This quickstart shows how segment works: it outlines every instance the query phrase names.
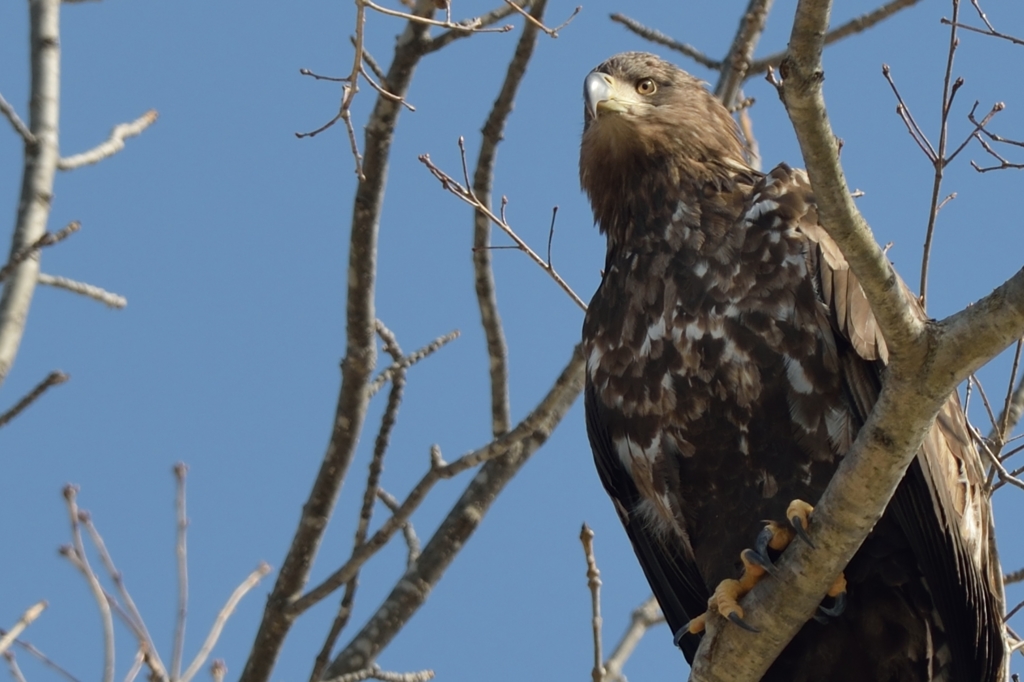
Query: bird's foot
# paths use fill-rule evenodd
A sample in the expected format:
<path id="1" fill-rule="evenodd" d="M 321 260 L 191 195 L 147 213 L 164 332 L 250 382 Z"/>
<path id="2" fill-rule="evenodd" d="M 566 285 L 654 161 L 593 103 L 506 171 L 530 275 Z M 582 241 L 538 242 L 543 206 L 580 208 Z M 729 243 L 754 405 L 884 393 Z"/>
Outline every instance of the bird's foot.
<path id="1" fill-rule="evenodd" d="M 807 533 L 807 529 L 809 525 L 810 517 L 813 511 L 813 506 L 799 499 L 795 499 L 788 506 L 786 515 L 797 537 L 804 541 L 813 548 L 815 548 L 814 544 Z"/>
<path id="2" fill-rule="evenodd" d="M 743 550 L 740 557 L 744 567 L 740 580 L 725 580 L 720 583 L 708 603 L 708 611 L 691 620 L 687 628 L 690 633 L 697 634 L 705 629 L 707 614 L 713 610 L 737 625 L 752 632 L 759 631 L 745 621 L 743 610 L 738 601 L 758 583 L 766 574 L 775 575 L 774 559 L 798 537 L 814 547 L 807 533 L 813 506 L 801 500 L 793 500 L 788 507 L 786 514 L 789 525 L 768 521 L 756 540 L 754 547 Z M 825 622 L 842 614 L 846 606 L 846 577 L 840 573 L 814 617 L 821 622 Z"/>
<path id="3" fill-rule="evenodd" d="M 818 607 L 817 612 L 814 616 L 815 620 L 823 624 L 827 624 L 832 619 L 838 617 L 845 611 L 847 599 L 847 585 L 844 573 L 840 573 L 836 580 L 826 595 L 826 597 Z"/>
<path id="4" fill-rule="evenodd" d="M 759 631 L 744 620 L 744 612 L 738 601 L 746 594 L 763 578 L 767 571 L 758 561 L 751 560 L 751 550 L 746 550 L 741 555 L 744 567 L 743 574 L 739 580 L 731 579 L 723 580 L 718 586 L 708 601 L 708 610 L 690 621 L 687 628 L 690 633 L 697 634 L 705 629 L 707 615 L 710 611 L 715 611 L 735 624 L 744 629 L 755 633 Z"/>

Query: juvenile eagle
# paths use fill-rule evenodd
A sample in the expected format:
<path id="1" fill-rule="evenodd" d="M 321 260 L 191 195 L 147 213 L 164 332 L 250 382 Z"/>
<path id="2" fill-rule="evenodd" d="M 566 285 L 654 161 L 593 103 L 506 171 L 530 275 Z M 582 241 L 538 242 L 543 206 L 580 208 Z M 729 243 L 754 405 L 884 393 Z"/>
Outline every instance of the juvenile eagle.
<path id="1" fill-rule="evenodd" d="M 690 662 L 700 639 L 687 624 L 707 609 L 708 599 L 722 581 L 739 577 L 741 552 L 753 544 L 766 519 L 787 519 L 787 507 L 795 498 L 816 503 L 876 401 L 884 377 L 887 352 L 864 294 L 838 248 L 818 224 L 814 199 L 806 173 L 783 164 L 764 174 L 749 167 L 731 115 L 693 76 L 646 52 L 614 55 L 587 76 L 579 177 L 608 246 L 603 278 L 586 314 L 583 337 L 587 361 L 585 399 L 588 434 L 600 477 L 617 510 L 677 642 Z M 830 603 L 832 617 L 809 621 L 772 666 L 764 680 L 855 682 L 918 681 L 995 682 L 1003 671 L 1002 588 L 982 468 L 955 395 L 950 398 L 878 524 L 844 572 L 849 586 L 844 611 Z"/>

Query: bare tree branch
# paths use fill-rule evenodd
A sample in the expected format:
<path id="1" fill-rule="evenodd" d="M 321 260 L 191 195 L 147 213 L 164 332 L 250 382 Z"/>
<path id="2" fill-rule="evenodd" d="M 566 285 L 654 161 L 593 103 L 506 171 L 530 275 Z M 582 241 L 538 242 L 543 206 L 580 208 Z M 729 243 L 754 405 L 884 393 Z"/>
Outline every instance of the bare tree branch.
<path id="1" fill-rule="evenodd" d="M 21 639 L 15 639 L 14 644 L 18 646 L 45 666 L 49 668 L 69 682 L 81 682 L 80 680 L 52 660 L 31 644 Z M 4 656 L 13 656 L 13 653 L 9 649 Z M 0 636 L 6 635 L 6 631 L 0 628 Z"/>
<path id="2" fill-rule="evenodd" d="M 824 44 L 828 45 L 866 30 L 887 19 L 896 13 L 920 2 L 922 0 L 892 0 L 872 11 L 855 18 L 831 30 L 825 35 Z M 771 68 L 778 68 L 788 51 L 783 50 L 762 59 L 755 60 L 748 69 L 747 77 L 766 73 Z"/>
<path id="3" fill-rule="evenodd" d="M 412 568 L 421 553 L 421 544 L 411 521 L 407 521 L 401 525 L 408 551 L 406 566 L 407 570 Z M 378 497 L 385 506 L 393 513 L 398 513 L 400 506 L 396 498 L 382 489 L 378 489 Z"/>
<path id="4" fill-rule="evenodd" d="M 99 609 L 103 626 L 104 662 L 103 682 L 113 682 L 115 659 L 115 646 L 112 613 L 110 605 L 98 578 L 89 563 L 85 550 L 80 529 L 79 511 L 76 503 L 77 487 L 72 485 L 66 485 L 63 490 L 71 522 L 73 545 L 62 548 L 62 552 L 85 577 Z"/>
<path id="5" fill-rule="evenodd" d="M 648 27 L 624 15 L 614 12 L 610 17 L 612 21 L 619 23 L 643 38 L 682 53 L 699 64 L 709 69 L 718 70 L 722 68 L 722 62 L 711 58 L 691 45 L 677 41 L 654 29 Z"/>
<path id="6" fill-rule="evenodd" d="M 6 425 L 45 393 L 49 388 L 66 382 L 70 377 L 62 372 L 57 371 L 53 371 L 41 382 L 22 398 L 12 407 L 8 410 L 0 415 L 0 428 Z"/>
<path id="7" fill-rule="evenodd" d="M 764 29 L 773 0 L 750 0 L 728 53 L 723 60 L 719 79 L 714 92 L 727 108 L 732 108 L 750 67 L 754 51 Z"/>
<path id="8" fill-rule="evenodd" d="M 466 20 L 458 25 L 428 40 L 428 44 L 424 48 L 424 53 L 434 52 L 454 41 L 472 35 L 472 30 L 462 27 L 471 24 L 478 29 L 492 25 L 516 12 L 514 8 L 506 4 L 501 4 L 489 12 L 470 20 Z M 500 26 L 499 32 L 511 31 L 514 27 L 510 25 Z M 519 4 L 524 8 L 533 4 L 531 0 Z"/>
<path id="9" fill-rule="evenodd" d="M 80 229 L 80 222 L 73 221 L 55 234 L 45 233 L 31 245 L 13 254 L 8 261 L 0 270 L 0 282 L 4 281 L 19 264 L 32 257 L 37 255 L 39 251 L 45 247 L 59 243 Z"/>
<path id="10" fill-rule="evenodd" d="M 9 121 L 17 134 L 21 137 L 25 144 L 31 145 L 35 143 L 35 137 L 18 115 L 15 109 L 0 94 L 0 111 Z"/>
<path id="11" fill-rule="evenodd" d="M 488 351 L 491 396 L 492 434 L 498 437 L 510 428 L 511 421 L 508 388 L 508 351 L 497 303 L 497 298 L 490 251 L 491 225 L 489 217 L 478 209 L 474 214 L 474 225 L 472 254 L 476 295 Z M 503 138 L 505 127 L 536 42 L 538 25 L 532 24 L 532 30 L 524 30 L 509 65 L 499 93 L 481 130 L 481 144 L 473 177 L 472 194 L 486 207 L 491 206 L 494 171 L 498 145 Z M 537 0 L 530 9 L 533 14 L 542 17 L 547 0 Z"/>
<path id="12" fill-rule="evenodd" d="M 188 522 L 186 504 L 186 480 L 188 468 L 183 462 L 178 462 L 173 468 L 176 486 L 177 537 L 176 548 L 178 588 L 178 601 L 172 650 L 170 675 L 172 680 L 179 681 L 183 655 L 184 641 L 187 617 L 188 593 L 187 534 Z"/>
<path id="13" fill-rule="evenodd" d="M 373 679 L 385 682 L 426 682 L 434 678 L 434 672 L 430 670 L 406 673 L 399 673 L 384 671 L 375 665 L 371 667 L 338 676 L 324 682 L 360 682 L 364 680 Z"/>
<path id="14" fill-rule="evenodd" d="M 144 650 L 140 648 L 134 657 L 132 665 L 125 677 L 125 682 L 134 682 L 146 661 L 146 655 Z"/>
<path id="15" fill-rule="evenodd" d="M 922 343 L 925 326 L 908 301 L 900 281 L 858 210 L 848 189 L 839 159 L 837 139 L 826 117 L 821 85 L 824 78 L 819 57 L 812 56 L 823 47 L 823 33 L 812 35 L 818 27 L 800 23 L 814 24 L 823 17 L 827 26 L 829 2 L 823 0 L 803 0 L 801 8 L 815 8 L 814 12 L 798 12 L 791 42 L 791 56 L 782 63 L 781 72 L 784 79 L 780 92 L 794 126 L 815 194 L 820 220 L 838 244 L 860 281 L 884 336 L 891 357 L 895 357 Z"/>
<path id="16" fill-rule="evenodd" d="M 533 14 L 527 12 L 521 7 L 511 0 L 503 0 L 511 8 L 529 21 L 536 28 L 553 38 L 557 38 L 559 31 L 573 21 L 582 9 L 582 6 L 577 6 L 566 20 L 561 24 L 554 28 L 549 28 Z M 531 4 L 536 7 L 536 1 Z M 523 4 L 528 7 L 528 2 Z"/>
<path id="17" fill-rule="evenodd" d="M 956 49 L 958 45 L 957 30 L 955 24 L 951 29 L 943 85 L 943 96 L 941 109 L 939 138 L 934 165 L 934 175 L 928 222 L 923 250 L 919 295 L 922 307 L 926 308 L 928 275 L 934 230 L 939 211 L 939 200 L 945 165 L 949 162 L 946 158 L 946 148 L 948 136 L 948 121 L 951 107 L 956 93 L 963 83 L 962 77 L 952 82 L 952 71 Z M 955 23 L 959 10 L 959 0 L 953 0 L 953 14 Z"/>
<path id="18" fill-rule="evenodd" d="M 27 124 L 35 143 L 25 146 L 25 161 L 15 226 L 10 253 L 12 257 L 35 243 L 45 234 L 53 192 L 53 182 L 59 155 L 58 137 L 60 82 L 60 55 L 59 24 L 60 0 L 33 0 L 30 4 L 30 38 L 31 72 L 29 120 Z M 39 259 L 31 258 L 18 264 L 11 276 L 5 281 L 0 300 L 0 385 L 5 380 L 17 354 L 39 272 Z"/>
<path id="19" fill-rule="evenodd" d="M 265 563 L 261 563 L 232 593 L 226 603 L 218 613 L 212 627 L 199 651 L 189 666 L 176 682 L 190 682 L 204 664 L 216 643 L 227 621 L 242 598 L 262 580 L 271 570 L 270 566 Z"/>
<path id="20" fill-rule="evenodd" d="M 460 336 L 459 330 L 455 330 L 432 341 L 422 348 L 400 359 L 379 373 L 368 386 L 368 393 L 371 398 L 397 373 L 407 369 L 435 352 Z"/>
<path id="21" fill-rule="evenodd" d="M 654 626 L 666 622 L 655 597 L 651 596 L 633 611 L 629 626 L 605 663 L 605 679 L 609 682 L 624 682 L 625 678 L 622 672 L 625 663 L 631 656 L 636 646 L 649 629 Z"/>
<path id="22" fill-rule="evenodd" d="M 18 665 L 13 652 L 9 651 L 5 651 L 2 655 L 7 662 L 10 673 L 15 682 L 27 682 L 27 681 Z"/>
<path id="23" fill-rule="evenodd" d="M 322 538 L 353 456 L 365 418 L 369 394 L 367 388 L 376 359 L 374 323 L 376 318 L 374 301 L 379 223 L 387 176 L 387 165 L 400 107 L 394 100 L 379 95 L 366 127 L 366 155 L 355 196 L 350 242 L 346 320 L 347 349 L 342 365 L 342 382 L 331 439 L 291 544 L 269 598 L 260 627 L 241 677 L 241 682 L 266 682 L 293 621 L 288 613 L 305 586 Z M 385 79 L 390 92 L 405 98 L 415 68 L 429 43 L 426 24 L 410 21 L 397 41 L 393 60 Z M 431 16 L 434 10 L 433 2 L 418 0 L 414 13 L 418 16 Z"/>
<path id="24" fill-rule="evenodd" d="M 940 19 L 942 24 L 962 29 L 967 31 L 998 38 L 1012 43 L 1018 45 L 1024 46 L 1024 40 L 1011 35 L 1005 34 L 997 31 L 989 21 L 987 17 L 978 4 L 977 0 L 971 0 L 976 10 L 986 27 L 984 30 L 980 28 L 960 23 L 958 23 L 956 17 L 952 20 L 945 18 Z"/>
<path id="25" fill-rule="evenodd" d="M 137 119 L 131 122 L 117 125 L 113 128 L 108 139 L 90 150 L 70 157 L 60 158 L 57 163 L 57 169 L 62 170 L 72 170 L 87 165 L 94 164 L 117 153 L 125 147 L 124 139 L 140 135 L 144 130 L 157 120 L 159 113 L 155 110 L 149 110 Z"/>
<path id="26" fill-rule="evenodd" d="M 97 286 L 63 277 L 50 275 L 45 273 L 39 273 L 37 277 L 38 283 L 82 295 L 102 303 L 111 308 L 120 309 L 126 307 L 128 301 L 125 297 L 115 293 L 109 292 Z"/>
<path id="27" fill-rule="evenodd" d="M 0 654 L 6 652 L 20 634 L 44 611 L 47 606 L 47 602 L 43 600 L 26 609 L 17 622 L 2 636 L 0 636 Z"/>
<path id="28" fill-rule="evenodd" d="M 800 142 L 817 201 L 821 223 L 837 241 L 862 284 L 889 345 L 890 363 L 885 383 L 875 407 L 815 509 L 815 522 L 809 530 L 813 546 L 802 542 L 789 547 L 776 565 L 777 578 L 759 583 L 743 602 L 748 622 L 761 631 L 755 635 L 736 627 L 723 626 L 723 618 L 712 618 L 694 663 L 692 680 L 745 682 L 760 679 L 768 666 L 812 613 L 829 587 L 881 515 L 906 468 L 915 455 L 936 414 L 960 381 L 1024 333 L 1024 270 L 976 304 L 940 322 L 926 325 L 916 316 L 901 290 L 900 283 L 852 203 L 838 161 L 838 150 L 828 120 L 821 91 L 823 75 L 820 61 L 830 8 L 828 0 L 801 0 L 798 5 L 788 56 L 781 65 L 781 93 Z"/>
<path id="29" fill-rule="evenodd" d="M 493 456 L 479 471 L 423 550 L 415 565 L 407 571 L 380 608 L 335 660 L 327 671 L 330 676 L 364 669 L 392 639 L 421 605 L 469 537 L 473 533 L 500 492 L 550 435 L 582 390 L 584 361 L 578 345 L 570 361 L 536 409 L 513 429 L 480 450 L 458 460 L 465 463 L 481 461 Z"/>
<path id="30" fill-rule="evenodd" d="M 591 675 L 593 682 L 604 682 L 606 671 L 604 665 L 602 647 L 602 621 L 600 605 L 600 590 L 602 583 L 594 552 L 594 533 L 585 522 L 581 528 L 580 539 L 584 550 L 587 567 L 588 586 L 591 596 L 591 605 L 592 615 L 591 619 L 593 642 L 593 655 L 594 663 Z"/>
<path id="31" fill-rule="evenodd" d="M 128 590 L 121 572 L 117 569 L 101 535 L 87 512 L 78 511 L 79 522 L 85 527 L 105 569 L 124 601 L 124 606 L 122 610 L 113 598 L 107 595 L 107 601 L 114 607 L 123 621 L 133 633 L 139 643 L 139 649 L 144 653 L 146 664 L 150 667 L 152 679 L 156 682 L 166 682 L 168 675 L 143 618 Z"/>
<path id="32" fill-rule="evenodd" d="M 515 242 L 516 248 L 524 253 L 544 270 L 556 283 L 582 310 L 586 310 L 586 305 L 582 300 L 549 263 L 539 256 L 514 230 L 505 219 L 503 215 L 499 217 L 473 194 L 472 190 L 461 184 L 433 163 L 428 154 L 422 154 L 418 158 L 441 183 L 442 187 L 483 214 Z M 504 215 L 504 209 L 507 204 L 507 198 L 503 198 L 501 211 Z M 460 137 L 460 149 L 464 152 L 464 142 Z"/>

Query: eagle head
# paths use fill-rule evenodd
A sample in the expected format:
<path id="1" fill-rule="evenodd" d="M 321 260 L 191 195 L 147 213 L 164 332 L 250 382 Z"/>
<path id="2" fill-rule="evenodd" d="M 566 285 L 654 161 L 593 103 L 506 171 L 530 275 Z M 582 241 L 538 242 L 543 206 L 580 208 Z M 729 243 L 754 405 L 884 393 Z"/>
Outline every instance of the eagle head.
<path id="1" fill-rule="evenodd" d="M 595 219 L 608 231 L 607 221 L 622 217 L 620 210 L 609 211 L 608 201 L 614 201 L 619 210 L 627 197 L 636 197 L 665 188 L 637 186 L 639 182 L 654 181 L 684 192 L 689 184 L 695 188 L 707 182 L 720 182 L 739 170 L 749 170 L 741 140 L 731 114 L 704 86 L 702 81 L 655 55 L 641 52 L 629 52 L 612 56 L 589 73 L 584 82 L 584 125 L 580 157 L 580 180 L 595 209 Z"/>

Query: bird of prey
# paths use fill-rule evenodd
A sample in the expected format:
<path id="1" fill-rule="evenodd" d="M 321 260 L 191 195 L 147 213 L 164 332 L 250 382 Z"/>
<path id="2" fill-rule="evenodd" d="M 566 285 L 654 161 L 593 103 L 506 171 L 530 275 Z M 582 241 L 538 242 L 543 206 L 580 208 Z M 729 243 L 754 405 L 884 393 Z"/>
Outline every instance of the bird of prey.
<path id="1" fill-rule="evenodd" d="M 695 77 L 651 54 L 633 52 L 610 57 L 587 76 L 579 177 L 608 246 L 602 280 L 586 314 L 583 335 L 586 364 L 585 410 L 588 433 L 597 468 L 678 644 L 691 663 L 701 636 L 689 622 L 703 613 L 719 584 L 742 573 L 741 554 L 769 562 L 781 545 L 756 543 L 765 520 L 786 521 L 791 501 L 817 502 L 871 410 L 884 380 L 887 351 L 863 292 L 838 248 L 820 225 L 807 174 L 783 164 L 764 174 L 750 167 L 731 114 Z M 847 567 L 845 605 L 825 598 L 826 616 L 807 622 L 772 666 L 764 680 L 854 682 L 994 682 L 1003 676 L 1002 584 L 982 466 L 955 394 L 943 409 L 880 521 Z"/>

